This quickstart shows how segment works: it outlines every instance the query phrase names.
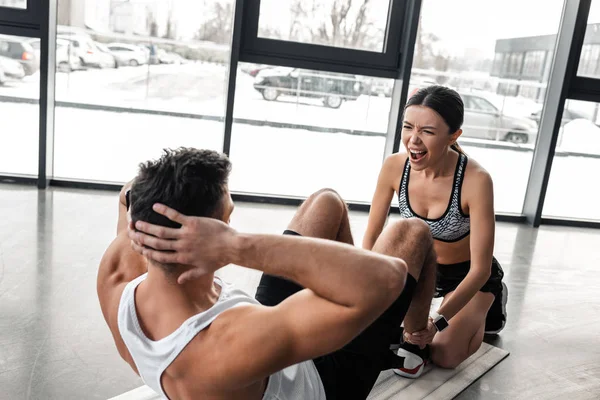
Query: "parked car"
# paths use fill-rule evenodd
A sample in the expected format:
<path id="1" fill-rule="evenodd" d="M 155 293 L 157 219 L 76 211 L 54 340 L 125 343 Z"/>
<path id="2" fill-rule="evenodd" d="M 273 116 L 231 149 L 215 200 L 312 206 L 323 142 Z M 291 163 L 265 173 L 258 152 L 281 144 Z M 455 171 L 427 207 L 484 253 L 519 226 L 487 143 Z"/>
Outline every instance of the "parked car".
<path id="1" fill-rule="evenodd" d="M 158 60 L 160 64 L 181 64 L 185 63 L 186 60 L 178 54 L 172 52 L 168 52 L 163 49 L 158 49 L 157 54 Z"/>
<path id="2" fill-rule="evenodd" d="M 24 70 L 26 75 L 31 75 L 35 73 L 39 70 L 39 59 L 36 55 L 31 45 L 27 42 L 27 38 L 5 35 L 0 35 L 0 55 L 14 60 L 18 60 Z"/>
<path id="3" fill-rule="evenodd" d="M 589 118 L 587 118 L 581 114 L 572 111 L 565 108 L 563 112 L 563 113 L 561 121 L 561 127 L 563 127 L 568 123 L 576 119 L 584 119 L 589 120 Z M 531 114 L 531 118 L 539 124 L 541 119 L 542 110 L 537 111 Z"/>
<path id="4" fill-rule="evenodd" d="M 149 50 L 147 49 L 145 50 L 138 46 L 121 43 L 112 43 L 107 45 L 107 48 L 114 54 L 118 61 L 120 65 L 139 66 L 137 65 L 147 64 L 149 60 Z"/>
<path id="5" fill-rule="evenodd" d="M 68 72 L 81 69 L 82 68 L 81 61 L 78 56 L 76 51 L 71 42 L 65 39 L 57 38 L 56 45 L 56 66 L 58 71 L 63 72 Z M 33 48 L 37 58 L 40 59 L 40 53 L 41 39 L 31 39 L 27 41 Z"/>
<path id="6" fill-rule="evenodd" d="M 247 63 L 243 63 L 240 68 L 241 68 L 242 72 L 244 72 L 248 74 L 253 77 L 256 77 L 261 70 L 276 68 L 274 67 L 269 65 L 257 64 Z"/>
<path id="7" fill-rule="evenodd" d="M 393 89 L 394 81 L 393 79 L 377 78 L 368 78 L 365 83 L 365 87 L 369 95 L 380 96 L 391 97 Z"/>
<path id="8" fill-rule="evenodd" d="M 0 56 L 0 86 L 6 82 L 12 80 L 20 80 L 25 76 L 25 72 L 21 64 L 17 61 L 7 57 Z"/>
<path id="9" fill-rule="evenodd" d="M 473 93 L 460 93 L 464 103 L 465 109 L 462 137 L 469 137 L 482 139 L 501 140 L 520 144 L 535 143 L 538 127 L 537 123 L 531 119 L 523 117 L 513 116 L 501 113 L 500 110 L 484 97 Z"/>
<path id="10" fill-rule="evenodd" d="M 94 41 L 86 34 L 66 34 L 64 35 L 60 34 L 56 38 L 69 41 L 74 49 L 75 54 L 80 60 L 81 65 L 87 67 L 100 67 L 101 63 L 101 57 Z"/>
<path id="11" fill-rule="evenodd" d="M 95 45 L 99 52 L 99 63 L 101 68 L 118 68 L 119 62 L 117 57 L 108 47 L 103 44 L 95 42 Z"/>
<path id="12" fill-rule="evenodd" d="M 362 85 L 355 75 L 330 72 L 302 70 L 283 67 L 261 70 L 256 76 L 254 82 L 254 88 L 261 93 L 264 99 L 268 101 L 276 101 L 280 95 L 288 95 L 322 99 L 325 106 L 331 108 L 339 108 L 344 101 L 357 99 L 362 91 Z"/>

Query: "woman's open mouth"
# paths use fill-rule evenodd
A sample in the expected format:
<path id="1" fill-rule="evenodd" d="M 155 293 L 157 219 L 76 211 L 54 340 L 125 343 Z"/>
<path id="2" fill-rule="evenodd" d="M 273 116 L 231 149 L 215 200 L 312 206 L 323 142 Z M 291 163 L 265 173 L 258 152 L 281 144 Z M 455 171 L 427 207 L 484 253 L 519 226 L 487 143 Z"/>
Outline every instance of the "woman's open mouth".
<path id="1" fill-rule="evenodd" d="M 427 151 L 423 151 L 411 150 L 408 152 L 410 153 L 410 157 L 412 161 L 420 161 L 427 153 Z"/>

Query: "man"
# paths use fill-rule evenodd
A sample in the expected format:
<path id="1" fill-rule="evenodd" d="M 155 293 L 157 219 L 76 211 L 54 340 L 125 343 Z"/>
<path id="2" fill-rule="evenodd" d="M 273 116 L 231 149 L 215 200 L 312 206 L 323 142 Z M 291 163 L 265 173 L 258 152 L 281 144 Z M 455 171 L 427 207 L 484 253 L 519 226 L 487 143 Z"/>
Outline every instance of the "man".
<path id="1" fill-rule="evenodd" d="M 168 151 L 158 160 L 142 164 L 138 176 L 121 191 L 117 237 L 102 258 L 98 275 L 98 295 L 103 313 L 121 357 L 158 393 L 169 399 L 366 399 L 381 370 L 400 366 L 402 359 L 395 356 L 388 348 L 399 339 L 399 327 L 407 312 L 406 330 L 414 332 L 425 328 L 435 279 L 435 259 L 428 227 L 415 219 L 391 223 L 384 231 L 371 252 L 353 247 L 346 205 L 333 190 L 322 190 L 312 195 L 302 204 L 283 235 L 240 234 L 228 226 L 233 207 L 227 184 L 231 162 L 223 155 L 212 151 L 181 148 L 175 151 Z M 256 296 L 269 305 L 263 305 L 215 277 L 213 272 L 231 263 L 265 272 Z M 127 203 L 132 222 L 128 224 Z"/>

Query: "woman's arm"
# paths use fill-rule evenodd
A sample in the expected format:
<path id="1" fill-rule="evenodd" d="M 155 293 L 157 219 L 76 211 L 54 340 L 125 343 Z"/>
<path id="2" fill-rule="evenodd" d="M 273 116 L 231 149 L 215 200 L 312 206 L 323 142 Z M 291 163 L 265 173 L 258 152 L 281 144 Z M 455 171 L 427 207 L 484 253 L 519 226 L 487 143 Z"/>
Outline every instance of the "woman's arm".
<path id="1" fill-rule="evenodd" d="M 449 320 L 461 310 L 475 295 L 487 281 L 490 277 L 494 246 L 495 226 L 493 183 L 489 173 L 478 166 L 472 178 L 472 184 L 465 188 L 467 193 L 462 192 L 468 200 L 470 219 L 470 242 L 471 264 L 470 270 L 465 278 L 437 312 Z"/>
<path id="2" fill-rule="evenodd" d="M 398 170 L 399 161 L 402 156 L 396 155 L 392 155 L 386 158 L 380 171 L 375 192 L 372 201 L 370 209 L 367 228 L 363 240 L 363 248 L 371 251 L 375 243 L 383 229 L 394 193 L 394 179 L 400 180 L 399 176 L 402 172 L 402 169 Z"/>

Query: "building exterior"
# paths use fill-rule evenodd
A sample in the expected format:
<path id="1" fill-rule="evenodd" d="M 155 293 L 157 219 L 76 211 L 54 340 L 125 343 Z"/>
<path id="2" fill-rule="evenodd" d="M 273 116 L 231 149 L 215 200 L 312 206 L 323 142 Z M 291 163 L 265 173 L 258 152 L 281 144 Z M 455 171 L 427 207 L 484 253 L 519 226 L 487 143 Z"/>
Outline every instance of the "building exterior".
<path id="1" fill-rule="evenodd" d="M 548 81 L 556 42 L 556 35 L 537 36 L 496 40 L 495 57 L 492 69 L 492 76 L 522 82 L 506 83 L 501 83 L 497 90 L 499 94 L 511 96 L 521 96 L 542 101 L 545 94 L 544 83 Z M 587 28 L 579 66 L 578 74 L 600 79 L 600 24 L 589 24 Z"/>
<path id="2" fill-rule="evenodd" d="M 84 29 L 89 29 L 101 32 L 105 32 L 109 31 L 109 27 L 111 8 L 111 4 L 109 0 L 59 0 L 57 8 L 57 21 L 58 25 L 69 26 Z"/>

